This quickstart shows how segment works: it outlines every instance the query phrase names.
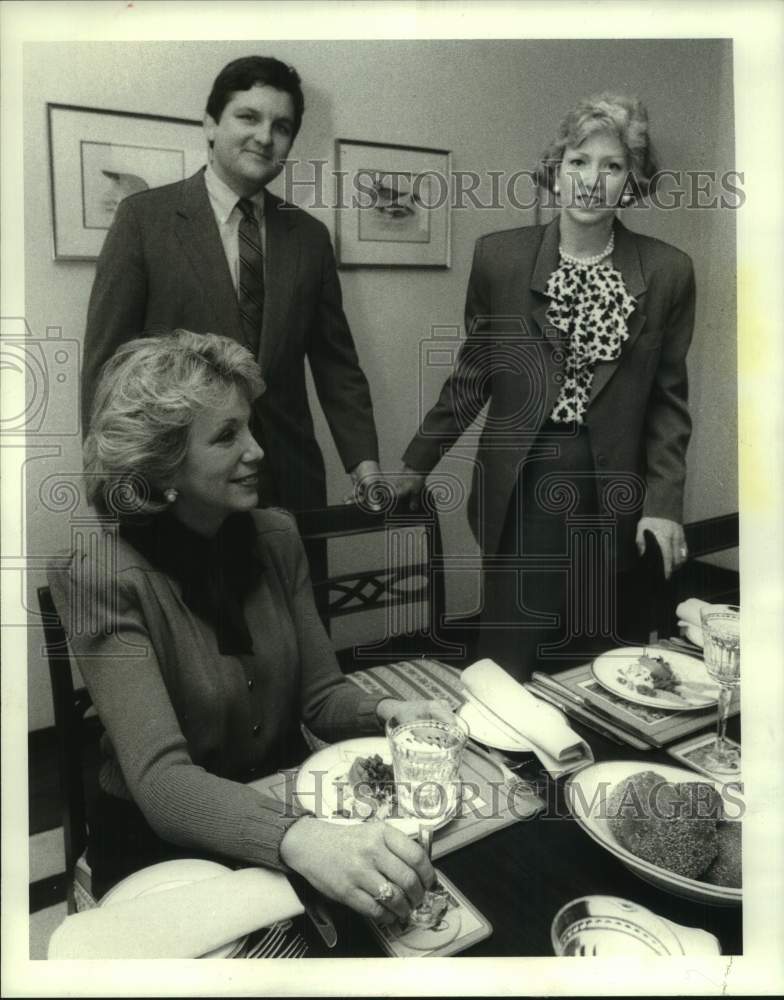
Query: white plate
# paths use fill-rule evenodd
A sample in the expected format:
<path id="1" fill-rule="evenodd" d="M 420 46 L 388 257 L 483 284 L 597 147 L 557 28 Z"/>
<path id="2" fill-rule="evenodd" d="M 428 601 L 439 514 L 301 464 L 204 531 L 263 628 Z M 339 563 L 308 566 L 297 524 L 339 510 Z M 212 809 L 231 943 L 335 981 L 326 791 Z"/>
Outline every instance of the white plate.
<path id="1" fill-rule="evenodd" d="M 551 938 L 555 954 L 567 956 L 578 955 L 582 952 L 603 958 L 638 956 L 648 958 L 652 956 L 713 956 L 721 954 L 720 944 L 715 936 L 702 929 L 682 926 L 628 900 L 604 895 L 591 895 L 574 900 L 567 904 L 556 914 L 551 927 Z"/>
<path id="2" fill-rule="evenodd" d="M 565 787 L 565 796 L 569 808 L 576 821 L 592 839 L 608 850 L 639 877 L 663 890 L 691 900 L 718 905 L 736 905 L 742 901 L 742 889 L 719 886 L 685 877 L 641 859 L 620 845 L 610 830 L 607 818 L 607 801 L 615 785 L 638 772 L 649 770 L 670 782 L 698 782 L 712 784 L 721 795 L 724 786 L 685 769 L 640 761 L 619 761 L 593 764 L 570 776 Z M 725 798 L 727 817 L 734 820 L 739 810 L 738 788 L 732 788 L 732 799 Z"/>
<path id="3" fill-rule="evenodd" d="M 531 744 L 519 738 L 514 738 L 512 734 L 498 724 L 491 714 L 484 712 L 479 704 L 467 701 L 461 707 L 456 714 L 465 722 L 469 729 L 470 736 L 481 744 L 501 750 L 515 752 L 534 752 Z"/>
<path id="4" fill-rule="evenodd" d="M 645 706 L 671 710 L 695 710 L 707 708 L 717 703 L 718 687 L 710 676 L 702 660 L 676 651 L 658 649 L 654 647 L 624 647 L 600 655 L 592 664 L 593 675 L 603 687 L 628 701 Z M 641 655 L 661 657 L 670 665 L 675 675 L 686 684 L 710 685 L 709 690 L 684 697 L 674 692 L 660 691 L 654 696 L 643 695 L 619 680 L 621 670 L 635 663 Z"/>
<path id="5" fill-rule="evenodd" d="M 333 815 L 341 805 L 339 787 L 343 783 L 343 795 L 346 795 L 346 783 L 351 766 L 356 758 L 378 755 L 388 764 L 392 763 L 391 751 L 386 737 L 365 737 L 345 741 L 327 746 L 313 755 L 304 762 L 298 773 L 295 785 L 295 793 L 302 806 L 310 810 L 324 820 L 339 825 L 355 825 L 365 821 L 360 818 L 345 818 Z M 399 816 L 385 820 L 408 835 L 415 836 L 421 824 L 438 829 L 451 821 L 453 813 L 430 821 L 412 817 Z"/>
<path id="6" fill-rule="evenodd" d="M 216 877 L 227 873 L 232 870 L 218 863 L 202 859 L 175 859 L 144 868 L 132 874 L 114 886 L 101 900 L 100 906 L 110 906 L 116 903 L 133 899 L 150 894 Z M 202 956 L 206 959 L 233 958 L 240 950 L 248 939 L 244 937 L 220 947 Z"/>

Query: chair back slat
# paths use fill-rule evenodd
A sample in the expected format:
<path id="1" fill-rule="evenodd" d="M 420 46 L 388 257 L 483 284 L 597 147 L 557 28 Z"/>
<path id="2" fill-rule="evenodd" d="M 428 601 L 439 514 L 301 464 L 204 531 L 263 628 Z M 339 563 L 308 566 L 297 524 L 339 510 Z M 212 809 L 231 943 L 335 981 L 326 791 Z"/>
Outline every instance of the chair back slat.
<path id="1" fill-rule="evenodd" d="M 335 574 L 312 581 L 317 605 L 328 631 L 332 620 L 357 613 L 411 606 L 413 615 L 417 605 L 423 609 L 420 626 L 415 630 L 408 629 L 402 634 L 387 634 L 374 641 L 354 648 L 359 658 L 379 663 L 410 655 L 412 649 L 445 659 L 458 659 L 465 655 L 465 645 L 447 642 L 442 635 L 445 610 L 444 560 L 438 512 L 432 495 L 426 492 L 419 510 L 411 512 L 406 505 L 396 504 L 383 511 L 371 511 L 357 505 L 339 505 L 296 513 L 295 517 L 306 548 L 311 541 L 321 542 L 386 532 L 389 538 L 386 565 Z M 418 531 L 419 540 L 413 543 L 395 542 L 394 534 L 403 532 Z M 348 662 L 347 649 L 337 650 L 342 666 Z"/>
<path id="2" fill-rule="evenodd" d="M 72 878 L 74 866 L 87 845 L 87 818 L 84 785 L 84 765 L 82 753 L 86 738 L 85 717 L 92 705 L 92 700 L 86 687 L 74 687 L 67 638 L 48 587 L 39 587 L 37 593 L 42 621 L 52 694 L 57 741 L 63 812 L 63 825 L 66 871 L 69 882 L 69 911 L 73 911 Z"/>

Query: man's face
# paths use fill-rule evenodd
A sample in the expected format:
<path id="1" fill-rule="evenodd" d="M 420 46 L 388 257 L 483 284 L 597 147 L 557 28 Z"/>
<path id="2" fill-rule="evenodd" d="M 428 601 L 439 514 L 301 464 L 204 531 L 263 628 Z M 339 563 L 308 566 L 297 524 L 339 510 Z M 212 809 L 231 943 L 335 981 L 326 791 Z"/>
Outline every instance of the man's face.
<path id="1" fill-rule="evenodd" d="M 266 85 L 256 85 L 248 90 L 234 92 L 225 107 L 218 123 L 208 114 L 205 118 L 205 130 L 208 140 L 213 143 L 211 163 L 217 175 L 240 196 L 250 196 L 258 192 L 279 174 L 293 142 L 294 132 L 294 104 L 290 94 Z"/>

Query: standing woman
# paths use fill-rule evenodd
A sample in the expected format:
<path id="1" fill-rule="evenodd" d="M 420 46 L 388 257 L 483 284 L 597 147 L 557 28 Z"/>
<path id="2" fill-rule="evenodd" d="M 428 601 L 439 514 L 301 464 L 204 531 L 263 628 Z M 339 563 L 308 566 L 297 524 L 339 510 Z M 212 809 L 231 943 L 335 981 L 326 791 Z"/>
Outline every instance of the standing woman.
<path id="1" fill-rule="evenodd" d="M 660 548 L 667 577 L 688 556 L 682 525 L 685 455 L 691 428 L 687 404 L 686 356 L 692 337 L 695 291 L 690 257 L 667 243 L 627 230 L 615 213 L 652 189 L 657 171 L 650 148 L 647 111 L 636 98 L 605 94 L 579 102 L 566 116 L 540 164 L 539 179 L 555 196 L 561 211 L 551 223 L 488 234 L 477 241 L 466 301 L 466 338 L 454 370 L 405 453 L 400 493 L 414 496 L 435 464 L 489 404 L 479 443 L 468 516 L 483 553 L 484 598 L 478 653 L 492 657 L 519 679 L 562 665 L 567 644 L 577 642 L 576 655 L 589 651 L 588 639 L 621 639 L 617 613 L 618 573 L 633 569 L 649 531 Z"/>

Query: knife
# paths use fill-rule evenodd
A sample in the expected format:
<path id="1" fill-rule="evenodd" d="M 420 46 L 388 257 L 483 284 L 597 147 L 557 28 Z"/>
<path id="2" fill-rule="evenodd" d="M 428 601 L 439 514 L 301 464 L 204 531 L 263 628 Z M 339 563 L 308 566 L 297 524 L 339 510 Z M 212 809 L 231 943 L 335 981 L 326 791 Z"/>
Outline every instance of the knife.
<path id="1" fill-rule="evenodd" d="M 532 783 L 512 771 L 505 762 L 501 753 L 494 749 L 487 748 L 473 738 L 469 738 L 468 745 L 470 751 L 492 763 L 499 769 L 507 786 L 515 795 L 519 792 L 529 795 L 536 796 L 536 789 Z"/>
<path id="2" fill-rule="evenodd" d="M 646 741 L 642 747 L 637 745 L 643 738 L 630 725 L 606 712 L 601 708 L 560 683 L 549 675 L 534 671 L 532 675 L 532 682 L 536 684 L 539 689 L 544 689 L 557 698 L 565 700 L 595 719 L 598 723 L 617 731 L 620 738 L 625 741 L 628 736 L 629 744 L 639 749 L 650 749 L 652 744 Z M 568 704 L 563 710 L 567 710 Z"/>
<path id="3" fill-rule="evenodd" d="M 604 720 L 600 720 L 584 707 L 568 700 L 560 698 L 551 691 L 528 681 L 524 686 L 536 696 L 558 708 L 571 718 L 583 724 L 605 738 L 618 745 L 626 744 L 640 750 L 651 750 L 649 744 Z"/>
<path id="4" fill-rule="evenodd" d="M 667 649 L 682 653 L 704 661 L 704 650 L 690 642 L 676 637 L 668 639 L 658 639 L 651 647 L 658 648 Z"/>
<path id="5" fill-rule="evenodd" d="M 297 872 L 290 872 L 288 877 L 304 908 L 306 914 L 329 949 L 333 949 L 337 943 L 337 933 L 334 922 L 322 896 L 303 878 Z"/>
<path id="6" fill-rule="evenodd" d="M 325 905 L 321 901 L 315 902 L 316 901 L 305 904 L 305 911 L 318 932 L 322 939 L 329 949 L 333 949 L 337 943 L 337 933 L 334 922 Z"/>

